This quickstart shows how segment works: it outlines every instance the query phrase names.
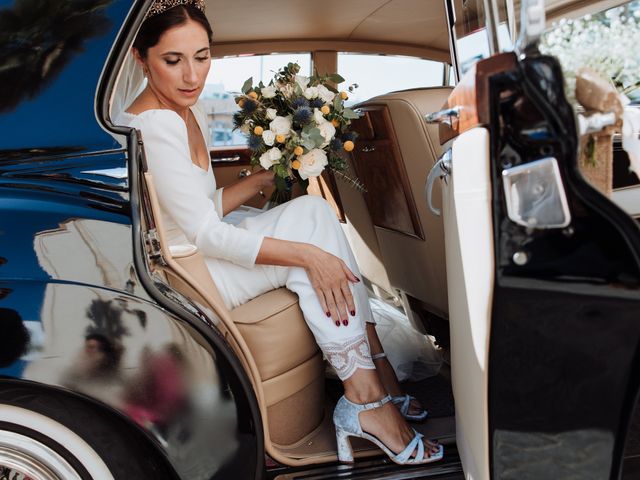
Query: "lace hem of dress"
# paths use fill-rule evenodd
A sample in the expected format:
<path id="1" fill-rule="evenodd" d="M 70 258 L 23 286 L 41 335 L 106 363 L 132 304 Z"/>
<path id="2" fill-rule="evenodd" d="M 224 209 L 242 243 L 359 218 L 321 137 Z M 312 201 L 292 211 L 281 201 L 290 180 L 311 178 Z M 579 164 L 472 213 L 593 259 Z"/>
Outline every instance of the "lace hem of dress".
<path id="1" fill-rule="evenodd" d="M 319 345 L 325 356 L 336 372 L 339 378 L 343 381 L 349 378 L 358 368 L 375 369 L 371 356 L 369 345 L 365 335 L 359 335 L 340 342 L 333 342 Z"/>

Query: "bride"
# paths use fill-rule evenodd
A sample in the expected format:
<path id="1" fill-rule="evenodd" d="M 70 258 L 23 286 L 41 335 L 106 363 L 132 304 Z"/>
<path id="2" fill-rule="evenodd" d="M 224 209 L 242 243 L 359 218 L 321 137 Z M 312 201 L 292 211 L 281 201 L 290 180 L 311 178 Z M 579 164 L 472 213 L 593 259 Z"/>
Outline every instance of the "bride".
<path id="1" fill-rule="evenodd" d="M 193 243 L 202 252 L 214 280 L 229 308 L 234 308 L 267 291 L 284 286 L 297 294 L 305 318 L 319 346 L 343 383 L 345 392 L 334 410 L 339 460 L 353 462 L 349 436 L 363 437 L 375 443 L 396 462 L 403 464 L 423 463 L 442 459 L 442 446 L 423 439 L 404 419 L 422 421 L 428 415 L 414 397 L 404 395 L 376 334 L 365 287 L 360 281 L 356 263 L 334 212 L 321 197 L 303 196 L 248 219 L 235 226 L 220 220 L 274 181 L 272 171 L 261 171 L 234 185 L 217 190 L 205 138 L 206 120 L 196 104 L 211 65 L 210 50 L 212 31 L 204 12 L 203 0 L 155 0 L 133 44 L 133 54 L 147 79 L 146 87 L 114 122 L 136 128 L 142 132 L 149 168 L 154 177 L 169 244 Z"/>

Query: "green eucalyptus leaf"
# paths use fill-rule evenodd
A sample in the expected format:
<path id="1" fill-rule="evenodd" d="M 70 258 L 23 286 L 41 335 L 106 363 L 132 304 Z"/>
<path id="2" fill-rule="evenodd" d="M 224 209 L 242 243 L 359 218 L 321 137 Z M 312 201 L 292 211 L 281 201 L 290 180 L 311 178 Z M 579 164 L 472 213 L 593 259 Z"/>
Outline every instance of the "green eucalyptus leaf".
<path id="1" fill-rule="evenodd" d="M 253 85 L 253 81 L 252 77 L 249 77 L 244 83 L 241 90 L 243 92 L 241 93 L 247 94 L 251 89 Z"/>
<path id="2" fill-rule="evenodd" d="M 338 84 L 344 82 L 345 80 L 342 76 L 336 73 L 329 75 L 328 79 L 332 82 Z"/>
<path id="3" fill-rule="evenodd" d="M 345 119 L 350 119 L 348 120 L 360 118 L 360 115 L 358 113 L 353 110 L 349 108 L 344 108 L 342 115 Z"/>

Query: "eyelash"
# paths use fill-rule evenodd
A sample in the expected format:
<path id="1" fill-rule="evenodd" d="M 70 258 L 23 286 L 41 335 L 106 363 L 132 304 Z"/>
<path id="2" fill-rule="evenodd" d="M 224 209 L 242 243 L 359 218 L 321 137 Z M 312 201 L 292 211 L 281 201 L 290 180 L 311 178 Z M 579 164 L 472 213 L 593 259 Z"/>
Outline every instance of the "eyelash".
<path id="1" fill-rule="evenodd" d="M 175 65 L 181 60 L 170 61 L 172 60 L 165 60 L 165 62 L 169 65 Z M 203 62 L 209 59 L 208 55 L 207 57 L 196 57 L 196 60 Z"/>

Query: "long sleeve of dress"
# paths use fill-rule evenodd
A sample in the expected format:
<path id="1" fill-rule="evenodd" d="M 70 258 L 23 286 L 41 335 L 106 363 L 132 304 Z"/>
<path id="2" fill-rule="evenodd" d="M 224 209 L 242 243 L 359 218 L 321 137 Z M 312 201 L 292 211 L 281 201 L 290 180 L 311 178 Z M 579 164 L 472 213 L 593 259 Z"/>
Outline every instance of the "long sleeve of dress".
<path id="1" fill-rule="evenodd" d="M 222 204 L 222 189 L 217 190 L 211 198 L 197 186 L 194 169 L 190 156 L 186 126 L 184 122 L 175 112 L 168 110 L 149 110 L 139 115 L 131 122 L 131 126 L 141 131 L 150 172 L 154 178 L 160 205 L 163 211 L 171 217 L 187 238 L 192 243 L 206 256 L 223 259 L 248 268 L 253 267 L 264 236 L 229 224 L 221 222 Z"/>

